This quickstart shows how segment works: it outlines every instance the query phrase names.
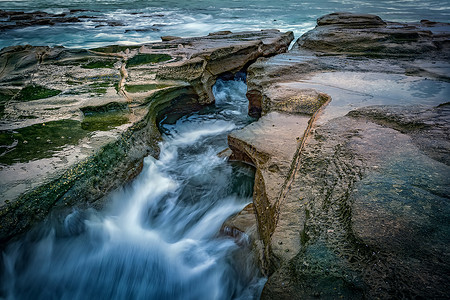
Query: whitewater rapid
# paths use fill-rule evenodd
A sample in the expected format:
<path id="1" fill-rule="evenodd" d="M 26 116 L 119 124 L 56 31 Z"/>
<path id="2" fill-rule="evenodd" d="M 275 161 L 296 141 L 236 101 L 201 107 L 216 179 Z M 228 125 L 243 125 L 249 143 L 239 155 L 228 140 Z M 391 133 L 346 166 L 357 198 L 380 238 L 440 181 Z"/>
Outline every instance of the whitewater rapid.
<path id="1" fill-rule="evenodd" d="M 216 154 L 226 147 L 226 134 L 247 124 L 252 120 L 246 115 L 245 82 L 241 80 L 231 81 L 219 81 L 213 88 L 217 101 L 215 106 L 181 118 L 174 124 L 161 124 L 165 135 L 159 158 L 145 157 L 143 171 L 133 182 L 110 195 L 111 206 L 105 211 L 85 210 L 75 210 L 63 218 L 62 222 L 48 222 L 8 248 L 3 254 L 4 271 L 0 290 L 6 299 L 253 299 L 258 299 L 264 280 L 259 273 L 255 259 L 248 247 L 239 247 L 233 239 L 219 234 L 223 222 L 251 202 L 253 175 L 252 168 L 229 163 Z"/>

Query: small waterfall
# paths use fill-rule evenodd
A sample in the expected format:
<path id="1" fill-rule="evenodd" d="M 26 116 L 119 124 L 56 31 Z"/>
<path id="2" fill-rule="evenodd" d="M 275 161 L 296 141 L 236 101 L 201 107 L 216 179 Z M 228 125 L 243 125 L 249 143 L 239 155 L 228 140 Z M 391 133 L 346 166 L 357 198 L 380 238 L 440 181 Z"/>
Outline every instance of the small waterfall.
<path id="1" fill-rule="evenodd" d="M 110 195 L 112 206 L 105 211 L 74 211 L 65 217 L 63 222 L 51 228 L 43 228 L 39 238 L 27 236 L 11 245 L 3 254 L 4 273 L 0 286 L 0 297 L 11 299 L 257 299 L 264 281 L 260 276 L 250 250 L 239 248 L 232 239 L 218 235 L 221 226 L 228 217 L 238 212 L 251 201 L 253 176 L 253 170 L 231 164 L 216 155 L 226 147 L 226 134 L 232 130 L 243 126 L 251 121 L 246 114 L 246 86 L 244 80 L 226 81 L 219 80 L 214 87 L 216 105 L 181 118 L 174 124 L 160 124 L 165 134 L 159 159 L 145 157 L 143 171 L 133 182 Z M 233 257 L 238 251 L 240 256 L 239 266 L 234 262 Z M 246 260 L 247 265 L 240 265 Z"/>

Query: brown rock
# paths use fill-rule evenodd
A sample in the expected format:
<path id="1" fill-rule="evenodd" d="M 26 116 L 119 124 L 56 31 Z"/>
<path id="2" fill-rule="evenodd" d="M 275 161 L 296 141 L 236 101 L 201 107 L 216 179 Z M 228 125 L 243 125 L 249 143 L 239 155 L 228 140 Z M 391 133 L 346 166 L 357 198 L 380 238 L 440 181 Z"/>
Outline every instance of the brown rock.
<path id="1" fill-rule="evenodd" d="M 164 42 L 167 41 L 171 41 L 175 40 L 180 39 L 180 37 L 174 36 L 161 36 L 161 40 Z"/>
<path id="2" fill-rule="evenodd" d="M 449 45 L 450 35 L 447 30 L 442 31 L 443 27 L 448 26 L 448 24 L 423 22 L 414 24 L 406 24 L 390 22 L 385 22 L 376 16 L 370 15 L 362 15 L 347 13 L 334 13 L 322 17 L 318 19 L 318 26 L 298 39 L 297 44 L 303 49 L 310 49 L 314 51 L 332 54 L 344 54 L 373 55 L 384 56 L 388 55 L 397 56 L 412 56 L 423 55 L 428 56 L 432 54 L 450 56 L 450 49 Z"/>
<path id="3" fill-rule="evenodd" d="M 273 30 L 271 31 L 262 31 L 257 33 L 245 32 L 209 36 L 205 39 L 191 38 L 177 44 L 186 45 L 177 52 L 190 58 L 188 59 L 166 65 L 165 67 L 158 70 L 157 74 L 157 78 L 163 79 L 180 80 L 188 80 L 198 94 L 200 103 L 210 103 L 214 101 L 214 97 L 212 93 L 212 86 L 221 74 L 238 72 L 259 57 L 263 56 L 267 56 L 286 51 L 293 38 L 292 32 L 282 33 Z M 241 40 L 245 37 L 245 41 Z"/>
<path id="4" fill-rule="evenodd" d="M 254 204 L 262 250 L 257 250 L 268 278 L 261 299 L 307 299 L 316 297 L 357 299 L 368 298 L 444 298 L 449 287 L 448 240 L 443 238 L 449 229 L 441 225 L 450 208 L 444 198 L 448 198 L 449 148 L 447 121 L 450 113 L 447 102 L 449 58 L 449 25 L 427 21 L 416 24 L 402 24 L 383 21 L 377 16 L 336 13 L 319 18 L 317 27 L 299 38 L 297 46 L 287 53 L 268 58 L 260 58 L 248 68 L 247 82 L 250 114 L 263 116 L 258 122 L 230 135 L 229 144 L 235 158 L 251 163 L 257 167 L 254 191 Z M 290 123 L 291 118 L 305 118 L 298 124 Z M 291 146 L 298 142 L 296 152 Z"/>
<path id="5" fill-rule="evenodd" d="M 365 14 L 356 14 L 344 12 L 336 12 L 321 17 L 317 19 L 317 26 L 335 25 L 339 25 L 347 27 L 360 28 L 374 27 L 381 26 L 385 26 L 386 24 L 381 18 L 375 15 Z"/>

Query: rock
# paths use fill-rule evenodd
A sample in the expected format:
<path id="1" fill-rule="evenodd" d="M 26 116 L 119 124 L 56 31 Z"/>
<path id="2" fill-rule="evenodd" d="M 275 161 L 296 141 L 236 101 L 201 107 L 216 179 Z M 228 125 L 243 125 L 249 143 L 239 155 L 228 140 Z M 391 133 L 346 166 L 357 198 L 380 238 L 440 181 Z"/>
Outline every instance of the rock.
<path id="1" fill-rule="evenodd" d="M 210 90 L 216 79 L 224 73 L 234 72 L 245 68 L 246 64 L 260 56 L 274 54 L 288 47 L 292 33 L 283 34 L 276 31 L 266 32 L 249 32 L 194 38 L 135 46 L 114 45 L 88 50 L 53 47 L 13 46 L 0 50 L 0 105 L 1 111 L 0 133 L 3 144 L 0 148 L 0 242 L 3 247 L 8 240 L 27 230 L 35 223 L 44 218 L 52 210 L 75 206 L 101 206 L 104 195 L 136 176 L 142 167 L 143 158 L 148 155 L 158 156 L 161 136 L 157 124 L 167 115 L 174 119 L 199 108 L 205 103 L 212 103 L 215 99 L 206 97 L 205 87 Z M 179 66 L 196 71 L 185 77 Z M 222 63 L 231 61 L 233 57 L 237 57 L 229 66 L 221 67 Z M 239 38 L 244 35 L 249 41 L 244 43 Z"/>
<path id="2" fill-rule="evenodd" d="M 254 204 L 258 230 L 260 247 L 255 249 L 268 280 L 262 293 L 261 299 L 307 299 L 316 297 L 357 299 L 370 298 L 445 298 L 449 286 L 448 241 L 445 237 L 449 232 L 447 217 L 448 213 L 449 135 L 448 82 L 450 25 L 426 21 L 414 24 L 403 24 L 384 21 L 377 16 L 336 13 L 318 18 L 318 26 L 301 37 L 289 52 L 268 58 L 260 58 L 248 68 L 247 82 L 250 114 L 263 116 L 255 123 L 229 136 L 229 145 L 233 152 L 231 159 L 238 159 L 254 165 L 256 169 Z"/>
<path id="3" fill-rule="evenodd" d="M 239 71 L 261 56 L 267 56 L 286 51 L 293 38 L 293 32 L 281 33 L 273 30 L 271 31 L 262 31 L 257 33 L 245 32 L 228 34 L 212 35 L 200 40 L 195 38 L 185 40 L 183 44 L 177 41 L 177 44 L 185 45 L 179 51 L 191 59 L 172 63 L 158 70 L 157 78 L 161 79 L 180 80 L 188 80 L 199 96 L 199 102 L 205 104 L 215 100 L 212 91 L 212 86 L 218 77 L 222 74 L 230 72 L 235 73 Z M 209 46 L 205 50 L 205 42 Z"/>
<path id="4" fill-rule="evenodd" d="M 277 218 L 281 205 L 285 205 L 285 194 L 290 184 L 291 176 L 297 166 L 297 157 L 302 144 L 301 140 L 308 129 L 309 117 L 298 115 L 292 115 L 276 112 L 271 112 L 252 124 L 239 131 L 232 132 L 228 138 L 228 144 L 233 153 L 230 159 L 238 159 L 252 164 L 256 167 L 254 197 L 254 204 L 258 222 L 259 234 L 264 246 L 263 252 L 258 255 L 264 259 L 260 262 L 264 273 L 269 274 L 274 271 L 275 265 L 280 256 L 286 257 L 295 254 L 298 246 L 295 241 L 299 239 L 295 235 L 295 221 L 290 221 L 290 228 L 294 233 L 291 241 L 285 241 L 281 251 L 274 255 L 271 238 L 277 225 Z M 288 255 L 284 251 L 290 247 L 294 247 Z M 292 135 L 297 135 L 298 139 L 292 139 Z"/>
<path id="5" fill-rule="evenodd" d="M 169 41 L 171 41 L 175 40 L 180 39 L 180 37 L 174 36 L 161 36 L 161 40 L 164 42 Z"/>
<path id="6" fill-rule="evenodd" d="M 219 31 L 217 32 L 209 33 L 208 36 L 224 35 L 228 35 L 232 33 L 231 31 Z"/>
<path id="7" fill-rule="evenodd" d="M 87 21 L 99 23 L 96 27 L 109 26 L 123 26 L 123 24 L 119 22 L 104 20 L 106 19 L 101 19 L 97 16 L 79 15 L 80 12 L 95 12 L 95 11 L 76 9 L 72 9 L 67 13 L 55 14 L 38 11 L 33 12 L 11 11 L 0 10 L 0 26 L 0 30 L 4 31 L 33 26 L 52 26 L 63 23 L 77 23 Z"/>
<path id="8" fill-rule="evenodd" d="M 221 234 L 232 237 L 240 244 L 244 246 L 249 246 L 250 241 L 257 241 L 257 221 L 255 217 L 254 207 L 253 203 L 249 203 L 239 214 L 230 218 L 225 222 L 220 230 Z M 253 245 L 253 247 L 257 247 L 257 245 Z"/>
<path id="9" fill-rule="evenodd" d="M 39 11 L 31 12 L 12 11 L 8 11 L 0 10 L 0 17 L 5 20 L 0 20 L 0 30 L 6 30 L 26 27 L 33 26 L 46 26 L 44 25 L 52 26 L 58 23 L 76 23 L 82 21 L 76 16 L 68 16 L 67 13 L 57 14 L 53 14 Z M 70 11 L 70 15 L 75 12 Z"/>
<path id="10" fill-rule="evenodd" d="M 448 31 L 441 30 L 449 25 L 442 23 L 425 23 L 406 24 L 391 22 L 384 22 L 379 17 L 371 15 L 356 15 L 349 13 L 334 13 L 322 17 L 318 19 L 318 25 L 314 30 L 309 32 L 298 39 L 297 44 L 303 49 L 310 49 L 317 52 L 328 53 L 343 53 L 359 55 L 386 56 L 426 56 L 435 55 L 449 57 L 450 53 L 449 41 L 450 37 Z"/>
<path id="11" fill-rule="evenodd" d="M 317 19 L 317 25 L 319 26 L 334 25 L 338 25 L 347 27 L 358 28 L 364 28 L 371 27 L 384 26 L 387 24 L 379 17 L 374 15 L 366 14 L 357 14 L 342 12 L 335 12 L 337 13 L 332 13 L 321 17 Z"/>
<path id="12" fill-rule="evenodd" d="M 145 28 L 141 29 L 134 29 L 130 30 L 128 29 L 124 31 L 125 33 L 132 32 L 154 32 L 161 31 L 157 28 Z M 163 39 L 162 41 L 164 41 Z"/>

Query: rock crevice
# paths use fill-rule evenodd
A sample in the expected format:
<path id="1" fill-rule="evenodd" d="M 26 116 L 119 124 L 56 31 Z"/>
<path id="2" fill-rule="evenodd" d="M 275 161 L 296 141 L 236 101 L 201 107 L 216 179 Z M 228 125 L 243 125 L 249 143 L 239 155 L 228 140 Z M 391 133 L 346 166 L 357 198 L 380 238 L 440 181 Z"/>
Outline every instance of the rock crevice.
<path id="1" fill-rule="evenodd" d="M 109 192 L 138 174 L 146 155 L 158 156 L 161 136 L 157 123 L 168 113 L 184 114 L 214 102 L 212 87 L 218 77 L 225 73 L 237 72 L 259 57 L 275 55 L 286 50 L 293 38 L 292 32 L 282 33 L 276 30 L 254 32 L 228 33 L 197 38 L 173 39 L 165 42 L 135 46 L 120 46 L 114 45 L 88 50 L 78 50 L 55 47 L 16 46 L 2 49 L 0 53 L 0 113 L 2 117 L 0 125 L 1 138 L 8 145 L 2 145 L 0 160 L 1 195 L 0 206 L 0 241 L 3 247 L 7 241 L 30 228 L 33 224 L 43 219 L 55 205 L 61 208 L 74 206 L 101 205 L 101 199 Z"/>

